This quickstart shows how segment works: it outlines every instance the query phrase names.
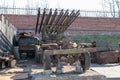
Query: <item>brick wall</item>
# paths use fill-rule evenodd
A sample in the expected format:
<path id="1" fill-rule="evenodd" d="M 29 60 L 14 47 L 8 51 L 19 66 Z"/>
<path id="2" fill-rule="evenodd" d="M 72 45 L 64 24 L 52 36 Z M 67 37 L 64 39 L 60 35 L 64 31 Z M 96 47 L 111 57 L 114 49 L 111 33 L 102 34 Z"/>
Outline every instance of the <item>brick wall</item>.
<path id="1" fill-rule="evenodd" d="M 73 29 L 74 28 L 79 27 L 76 29 L 85 30 L 113 30 L 120 29 L 120 19 L 118 18 L 104 18 L 90 17 L 79 17 L 79 18 L 75 20 L 73 24 L 71 25 Z"/>
<path id="2" fill-rule="evenodd" d="M 10 22 L 14 24 L 18 29 L 31 29 L 35 28 L 36 20 L 37 19 L 36 16 L 32 15 L 5 15 L 6 17 L 9 21 Z"/>
<path id="3" fill-rule="evenodd" d="M 120 33 L 119 31 L 120 29 L 120 18 L 107 18 L 91 17 L 79 17 L 72 23 L 73 24 L 69 27 L 68 32 L 72 32 L 72 34 L 83 33 L 88 34 L 92 33 L 90 34 L 102 33 L 106 33 L 110 34 L 114 33 L 112 34 L 116 33 L 114 34 L 118 33 L 116 34 Z M 35 28 L 36 22 L 37 17 L 34 15 L 5 15 L 6 17 L 9 21 L 10 22 L 14 24 L 12 25 L 14 25 L 20 30 L 30 30 Z"/>

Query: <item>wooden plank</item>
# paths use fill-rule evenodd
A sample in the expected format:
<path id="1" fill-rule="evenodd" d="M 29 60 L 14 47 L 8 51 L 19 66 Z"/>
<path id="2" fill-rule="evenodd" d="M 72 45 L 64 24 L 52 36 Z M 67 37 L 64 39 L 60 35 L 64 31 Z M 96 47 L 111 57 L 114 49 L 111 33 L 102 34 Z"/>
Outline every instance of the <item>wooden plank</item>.
<path id="1" fill-rule="evenodd" d="M 45 50 L 44 53 L 46 55 L 52 55 L 65 54 L 74 54 L 83 53 L 89 52 L 93 51 L 91 52 L 96 51 L 96 48 L 78 48 L 80 49 L 76 48 L 74 49 L 69 49 L 55 50 Z"/>

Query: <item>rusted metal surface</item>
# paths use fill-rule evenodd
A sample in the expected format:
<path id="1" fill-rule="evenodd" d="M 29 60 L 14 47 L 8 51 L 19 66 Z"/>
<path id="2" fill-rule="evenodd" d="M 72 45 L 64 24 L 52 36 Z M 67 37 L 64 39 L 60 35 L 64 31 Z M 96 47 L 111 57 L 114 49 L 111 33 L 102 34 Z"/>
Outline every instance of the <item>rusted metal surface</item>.
<path id="1" fill-rule="evenodd" d="M 114 51 L 109 51 L 105 52 L 102 52 L 96 53 L 96 62 L 100 64 L 109 63 L 119 63 L 120 61 L 120 52 Z"/>

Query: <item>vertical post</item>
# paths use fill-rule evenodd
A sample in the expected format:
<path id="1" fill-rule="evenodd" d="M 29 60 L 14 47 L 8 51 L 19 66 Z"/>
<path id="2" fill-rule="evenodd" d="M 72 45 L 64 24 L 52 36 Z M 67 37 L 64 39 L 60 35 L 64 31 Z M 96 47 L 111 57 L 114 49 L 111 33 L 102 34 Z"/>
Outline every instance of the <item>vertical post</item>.
<path id="1" fill-rule="evenodd" d="M 51 60 L 50 55 L 44 55 L 43 59 L 44 57 L 44 73 L 47 74 L 51 74 L 52 73 L 51 66 Z"/>
<path id="2" fill-rule="evenodd" d="M 14 46 L 14 54 L 16 59 L 19 60 L 20 59 L 19 48 L 17 45 L 15 48 Z"/>
<path id="3" fill-rule="evenodd" d="M 59 74 L 63 73 L 62 68 L 63 67 L 60 59 L 58 59 L 57 67 L 56 72 Z"/>
<path id="4" fill-rule="evenodd" d="M 76 67 L 75 65 L 76 69 L 76 72 L 78 72 L 82 73 L 83 72 L 83 68 L 81 67 L 81 63 L 78 59 L 76 62 Z"/>

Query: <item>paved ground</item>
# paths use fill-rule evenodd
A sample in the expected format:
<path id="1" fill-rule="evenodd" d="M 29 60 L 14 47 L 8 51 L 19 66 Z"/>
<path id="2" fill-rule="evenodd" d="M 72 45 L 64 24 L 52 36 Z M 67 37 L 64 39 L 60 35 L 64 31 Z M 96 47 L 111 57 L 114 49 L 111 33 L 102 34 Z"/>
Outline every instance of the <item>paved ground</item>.
<path id="1" fill-rule="evenodd" d="M 112 64 L 100 64 L 102 65 L 98 64 L 93 64 L 91 65 L 91 69 L 101 74 L 105 75 L 108 79 L 109 80 L 120 80 L 120 64 L 119 63 L 116 63 Z"/>
<path id="2" fill-rule="evenodd" d="M 89 70 L 85 73 L 79 74 L 81 73 L 76 73 L 74 72 L 75 68 L 76 67 L 72 66 L 67 65 L 69 66 L 64 66 L 63 70 L 64 74 L 58 75 L 59 74 L 55 75 L 57 74 L 47 75 L 43 74 L 43 70 L 41 65 L 37 64 L 34 63 L 36 62 L 30 62 L 26 60 L 27 61 L 23 61 L 19 62 L 19 63 L 16 68 L 8 68 L 1 71 L 0 72 L 0 80 L 10 80 L 22 78 L 26 78 L 30 75 L 29 74 L 33 76 L 33 80 L 106 80 L 106 77 L 90 69 L 91 70 Z M 54 72 L 56 68 L 54 67 L 52 69 Z"/>
<path id="3" fill-rule="evenodd" d="M 50 76 L 49 75 L 50 80 L 53 80 L 54 77 L 54 79 L 56 78 L 58 80 L 65 80 L 71 78 L 69 79 L 76 80 L 78 79 L 82 80 L 80 79 L 85 80 L 89 80 L 84 78 L 90 78 L 90 80 L 105 80 L 105 76 L 104 78 L 105 75 L 107 78 L 107 80 L 120 80 L 120 64 L 116 64 L 118 63 L 114 64 L 100 64 L 102 65 L 97 64 L 93 64 L 91 65 L 91 69 L 86 72 L 87 73 L 78 74 L 74 74 L 68 73 L 75 70 L 75 67 L 71 66 L 64 66 L 64 72 L 68 74 L 62 74 L 61 76 L 55 75 L 54 74 Z M 45 80 L 49 79 L 45 77 L 47 76 L 43 75 L 43 70 L 41 65 L 35 63 L 33 59 L 33 62 L 31 62 L 26 60 L 24 61 L 18 62 L 20 63 L 16 66 L 18 67 L 12 68 L 8 68 L 1 71 L 0 72 L 0 80 L 12 80 L 16 78 L 20 78 L 22 77 L 24 78 L 30 76 L 27 74 L 31 74 L 35 79 L 36 80 Z M 55 68 L 52 68 L 53 71 L 55 71 Z M 102 76 L 103 74 L 104 76 Z M 61 79 L 58 79 L 59 78 Z M 93 78 L 95 79 L 92 79 Z"/>

